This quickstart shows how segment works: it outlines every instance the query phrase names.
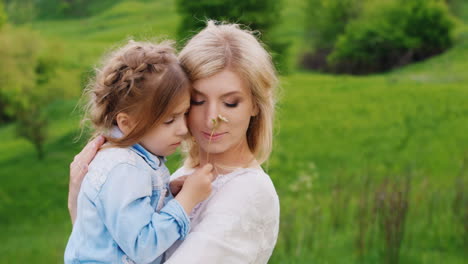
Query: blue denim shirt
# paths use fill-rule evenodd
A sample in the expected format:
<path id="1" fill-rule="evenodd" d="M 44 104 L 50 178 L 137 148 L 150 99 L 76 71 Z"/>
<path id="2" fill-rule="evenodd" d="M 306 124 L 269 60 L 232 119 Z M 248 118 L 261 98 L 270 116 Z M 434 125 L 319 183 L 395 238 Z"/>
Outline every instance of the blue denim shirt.
<path id="1" fill-rule="evenodd" d="M 109 148 L 100 150 L 90 165 L 81 187 L 78 199 L 77 217 L 65 251 L 65 263 L 161 263 L 163 253 L 176 241 L 185 237 L 189 230 L 189 220 L 183 208 L 173 197 L 169 188 L 169 172 L 164 163 L 164 158 L 154 156 L 140 145 L 137 144 L 128 148 Z"/>

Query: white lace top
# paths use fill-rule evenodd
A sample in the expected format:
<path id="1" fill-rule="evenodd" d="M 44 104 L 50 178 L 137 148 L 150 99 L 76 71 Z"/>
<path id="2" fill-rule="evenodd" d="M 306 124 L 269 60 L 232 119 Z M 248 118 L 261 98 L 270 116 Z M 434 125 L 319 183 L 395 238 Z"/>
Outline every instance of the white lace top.
<path id="1" fill-rule="evenodd" d="M 167 263 L 174 264 L 182 263 L 186 264 L 195 263 L 203 263 L 207 264 L 216 263 L 267 263 L 271 255 L 277 240 L 279 225 L 279 200 L 271 179 L 262 169 L 240 168 L 228 174 L 218 176 L 213 183 L 212 193 L 209 198 L 195 207 L 190 216 L 191 224 L 191 229 L 184 241 L 177 242 L 167 252 Z M 192 169 L 181 168 L 172 175 L 172 179 L 192 173 Z"/>

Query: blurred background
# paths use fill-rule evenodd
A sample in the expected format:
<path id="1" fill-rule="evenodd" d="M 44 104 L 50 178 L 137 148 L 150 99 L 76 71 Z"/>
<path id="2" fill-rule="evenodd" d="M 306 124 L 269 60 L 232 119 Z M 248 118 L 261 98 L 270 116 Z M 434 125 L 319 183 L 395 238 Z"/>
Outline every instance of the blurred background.
<path id="1" fill-rule="evenodd" d="M 202 28 L 207 18 L 241 23 L 256 31 L 271 52 L 281 76 L 281 88 L 276 127 L 274 151 L 265 168 L 273 180 L 281 200 L 281 223 L 278 243 L 269 263 L 466 263 L 468 255 L 468 1 L 464 0 L 202 0 L 198 1 L 182 0 L 0 0 L 0 240 L 0 263 L 60 263 L 71 228 L 67 207 L 68 172 L 69 164 L 88 139 L 86 133 L 80 137 L 79 98 L 103 53 L 129 39 L 175 39 L 180 47 L 193 33 Z M 169 157 L 169 166 L 172 171 L 180 165 L 180 155 Z"/>

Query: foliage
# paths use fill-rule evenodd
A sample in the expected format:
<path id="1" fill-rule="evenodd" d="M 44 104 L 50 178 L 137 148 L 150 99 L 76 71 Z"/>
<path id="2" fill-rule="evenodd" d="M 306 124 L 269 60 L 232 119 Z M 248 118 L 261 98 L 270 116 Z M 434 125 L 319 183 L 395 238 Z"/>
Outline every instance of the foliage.
<path id="1" fill-rule="evenodd" d="M 6 7 L 11 21 L 16 24 L 28 23 L 33 21 L 35 19 L 46 19 L 73 18 L 90 16 L 108 8 L 119 2 L 119 0 L 102 0 L 98 1 L 86 0 L 5 0 Z"/>
<path id="2" fill-rule="evenodd" d="M 102 0 L 98 1 L 88 0 L 41 0 L 37 2 L 38 16 L 41 19 L 59 18 L 78 17 L 84 17 L 92 15 L 110 7 L 119 2 L 119 0 Z"/>
<path id="3" fill-rule="evenodd" d="M 359 0 L 308 0 L 306 26 L 306 38 L 310 45 L 314 46 L 314 49 L 325 50 L 331 50 L 333 47 L 339 35 L 343 33 L 346 25 L 351 20 L 357 17 L 361 10 L 363 1 Z"/>
<path id="4" fill-rule="evenodd" d="M 34 0 L 4 0 L 6 12 L 11 23 L 18 24 L 31 23 L 36 16 L 36 8 Z"/>
<path id="5" fill-rule="evenodd" d="M 0 30 L 6 22 L 7 18 L 6 14 L 4 10 L 3 2 L 1 0 L 0 3 Z"/>
<path id="6" fill-rule="evenodd" d="M 376 2 L 369 6 L 362 16 L 348 24 L 344 34 L 340 36 L 333 51 L 328 57 L 328 61 L 334 71 L 360 74 L 365 73 L 385 71 L 395 67 L 407 64 L 413 61 L 418 61 L 445 51 L 453 44 L 453 23 L 444 2 L 436 0 L 416 0 L 410 1 L 396 0 L 389 2 Z"/>
<path id="7" fill-rule="evenodd" d="M 32 142 L 37 149 L 39 158 L 43 158 L 44 154 L 42 146 L 46 138 L 47 116 L 42 113 L 42 109 L 56 97 L 60 94 L 55 88 L 48 85 L 58 61 L 58 56 L 56 47 L 50 45 L 40 38 L 38 34 L 26 29 L 9 28 L 0 34 L 0 41 L 2 48 L 0 51 L 0 58 L 2 58 L 0 65 L 3 70 L 0 74 L 1 80 L 0 100 L 2 107 L 2 111 L 0 116 L 4 117 L 0 122 L 5 122 L 13 119 L 17 121 L 17 134 Z"/>
<path id="8" fill-rule="evenodd" d="M 451 12 L 452 13 L 459 18 L 465 21 L 466 23 L 468 20 L 468 5 L 466 4 L 466 0 L 445 0 Z"/>
<path id="9" fill-rule="evenodd" d="M 260 32 L 263 42 L 266 43 L 272 53 L 274 61 L 281 70 L 287 71 L 286 59 L 289 43 L 274 36 L 273 31 L 280 20 L 280 9 L 282 5 L 282 1 L 261 0 L 257 1 L 245 0 L 202 0 L 198 1 L 184 0 L 177 0 L 177 4 L 178 12 L 182 15 L 182 19 L 179 24 L 178 33 L 178 39 L 182 41 L 186 41 L 197 32 L 204 28 L 208 19 L 225 22 L 238 23 L 247 26 L 252 30 Z"/>
<path id="10" fill-rule="evenodd" d="M 339 35 L 343 33 L 347 24 L 358 16 L 362 8 L 364 1 L 360 0 L 307 0 L 307 15 L 305 25 L 305 41 L 308 47 L 308 51 L 304 55 L 300 63 L 304 67 L 310 69 L 324 69 L 327 64 L 326 58 L 333 48 Z"/>
<path id="11" fill-rule="evenodd" d="M 369 76 L 334 75 L 297 72 L 281 78 L 284 94 L 279 105 L 277 129 L 272 156 L 265 167 L 279 194 L 281 205 L 280 235 L 270 263 L 385 263 L 386 244 L 382 239 L 387 234 L 380 224 L 375 205 L 375 192 L 389 176 L 405 176 L 404 164 L 411 163 L 414 169 L 399 257 L 400 263 L 466 263 L 468 176 L 460 168 L 468 147 L 468 110 L 467 99 L 468 37 L 466 27 L 453 47 L 439 56 L 388 73 Z M 77 144 L 74 140 L 79 133 L 79 112 L 75 111 L 76 99 L 55 101 L 44 108 L 49 118 L 45 147 L 48 155 L 38 163 L 35 158 L 36 152 L 32 144 L 16 136 L 15 124 L 1 124 L 0 129 L 0 179 L 0 238 L 5 242 L 0 249 L 0 263 L 57 263 L 63 261 L 63 254 L 67 240 L 72 228 L 66 206 L 69 163 L 85 143 L 85 135 Z M 179 18 L 170 0 L 140 2 L 124 1 L 108 11 L 91 18 L 34 22 L 33 27 L 49 39 L 60 40 L 64 50 L 61 56 L 65 61 L 49 83 L 55 81 L 68 91 L 79 89 L 80 73 L 90 68 L 104 51 L 130 34 L 150 37 L 163 35 L 173 37 Z M 303 33 L 302 22 L 303 0 L 291 0 L 285 7 L 281 35 L 294 41 L 293 49 L 299 49 Z M 168 166 L 172 172 L 181 165 L 178 154 L 168 157 Z M 389 184 L 387 193 L 393 193 Z"/>

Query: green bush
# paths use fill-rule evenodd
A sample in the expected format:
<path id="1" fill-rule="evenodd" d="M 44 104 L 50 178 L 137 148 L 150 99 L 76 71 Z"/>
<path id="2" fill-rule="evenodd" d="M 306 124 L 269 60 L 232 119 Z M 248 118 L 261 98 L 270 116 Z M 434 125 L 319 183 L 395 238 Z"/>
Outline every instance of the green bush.
<path id="1" fill-rule="evenodd" d="M 337 39 L 344 31 L 347 23 L 357 17 L 361 10 L 364 0 L 307 0 L 307 4 L 305 28 L 305 40 L 307 48 L 300 62 L 301 66 L 307 69 L 322 70 L 326 69 L 327 65 L 327 57 L 332 51 Z"/>
<path id="2" fill-rule="evenodd" d="M 35 18 L 42 19 L 58 19 L 62 18 L 85 17 L 95 14 L 110 7 L 119 2 L 119 0 L 102 0 L 98 1 L 88 0 L 5 0 L 5 6 L 11 22 L 16 24 L 20 24 L 32 22 Z"/>
<path id="3" fill-rule="evenodd" d="M 38 18 L 43 19 L 57 18 L 78 17 L 84 17 L 92 15 L 97 13 L 110 7 L 119 2 L 118 0 L 101 0 L 97 1 L 89 0 L 72 0 L 74 1 L 66 0 L 38 0 L 36 6 L 38 13 Z"/>
<path id="4" fill-rule="evenodd" d="M 249 27 L 250 29 L 259 31 L 263 42 L 268 46 L 276 64 L 281 70 L 286 71 L 287 69 L 286 61 L 289 44 L 273 36 L 273 28 L 279 23 L 280 11 L 282 1 L 262 0 L 255 1 L 247 0 L 201 0 L 197 1 L 187 0 L 177 0 L 177 10 L 182 15 L 182 19 L 179 25 L 178 32 L 178 38 L 181 44 L 199 31 L 204 28 L 208 19 L 233 23 L 238 23 Z"/>
<path id="5" fill-rule="evenodd" d="M 52 79 L 60 57 L 57 47 L 52 45 L 44 40 L 36 33 L 28 29 L 14 28 L 10 26 L 0 33 L 0 67 L 3 71 L 0 71 L 0 118 L 0 124 L 10 121 L 16 121 L 18 136 L 24 137 L 34 145 L 38 153 L 39 158 L 44 157 L 43 145 L 46 138 L 47 117 L 42 111 L 47 105 L 63 93 L 58 90 L 63 88 L 50 85 L 50 80 Z"/>
<path id="6" fill-rule="evenodd" d="M 357 17 L 361 9 L 363 1 L 361 0 L 307 0 L 306 33 L 306 41 L 308 41 L 314 50 L 331 50 L 333 47 L 339 35 L 340 35 L 344 32 L 346 24 L 351 20 Z"/>
<path id="7" fill-rule="evenodd" d="M 438 54 L 449 48 L 453 42 L 453 30 L 454 24 L 445 4 L 445 2 L 436 0 L 414 0 L 410 1 L 400 0 L 383 2 L 374 2 L 366 8 L 362 16 L 347 25 L 344 32 L 339 38 L 332 53 L 327 57 L 329 65 L 333 71 L 360 74 L 384 71 Z"/>
<path id="8" fill-rule="evenodd" d="M 7 19 L 6 14 L 4 10 L 3 2 L 0 1 L 0 30 L 6 22 Z"/>
<path id="9" fill-rule="evenodd" d="M 36 14 L 36 8 L 34 0 L 4 0 L 5 9 L 8 16 L 9 22 L 16 24 L 20 24 L 29 23 L 35 18 Z"/>

